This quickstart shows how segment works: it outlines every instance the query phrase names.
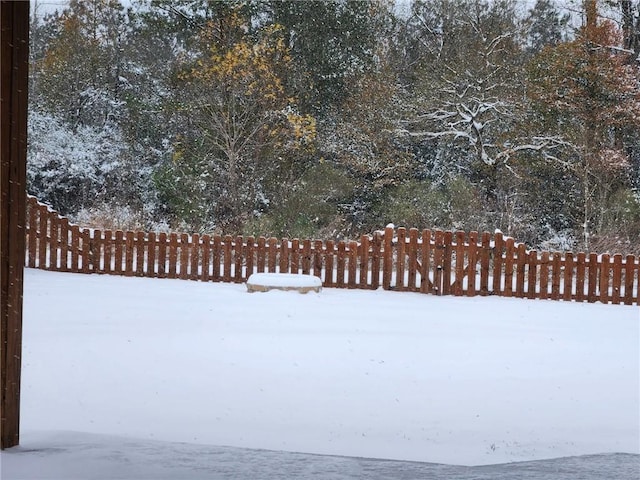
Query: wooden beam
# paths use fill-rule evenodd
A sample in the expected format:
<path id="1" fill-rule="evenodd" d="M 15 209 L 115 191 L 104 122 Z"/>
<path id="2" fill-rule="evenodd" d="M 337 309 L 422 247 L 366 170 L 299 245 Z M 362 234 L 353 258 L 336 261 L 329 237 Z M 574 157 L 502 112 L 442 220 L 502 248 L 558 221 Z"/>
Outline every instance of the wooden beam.
<path id="1" fill-rule="evenodd" d="M 0 449 L 11 447 L 19 444 L 20 383 L 22 344 L 22 303 L 25 236 L 26 178 L 27 95 L 28 79 L 29 1 L 0 0 L 0 204 L 0 411 Z"/>

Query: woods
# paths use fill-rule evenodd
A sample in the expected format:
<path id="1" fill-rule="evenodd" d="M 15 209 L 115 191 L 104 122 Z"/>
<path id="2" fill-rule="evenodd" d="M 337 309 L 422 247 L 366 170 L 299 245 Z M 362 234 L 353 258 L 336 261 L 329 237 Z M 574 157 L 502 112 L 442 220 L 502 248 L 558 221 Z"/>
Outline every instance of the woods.
<path id="1" fill-rule="evenodd" d="M 569 1 L 571 8 L 546 0 L 527 3 L 514 0 L 415 0 L 401 9 L 392 0 L 342 1 L 227 0 L 223 1 L 111 0 L 71 0 L 63 11 L 45 13 L 32 9 L 28 173 L 29 193 L 79 223 L 100 228 L 339 240 L 359 237 L 391 222 L 408 228 L 483 231 L 500 230 L 534 248 L 638 254 L 640 242 L 640 41 L 640 1 Z"/>

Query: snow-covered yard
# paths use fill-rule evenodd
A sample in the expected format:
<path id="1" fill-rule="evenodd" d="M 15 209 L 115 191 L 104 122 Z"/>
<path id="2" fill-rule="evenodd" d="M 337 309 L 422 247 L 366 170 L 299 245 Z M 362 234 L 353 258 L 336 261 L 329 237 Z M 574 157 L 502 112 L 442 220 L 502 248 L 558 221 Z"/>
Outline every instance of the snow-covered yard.
<path id="1" fill-rule="evenodd" d="M 394 292 L 323 289 L 321 293 L 272 292 L 248 294 L 244 285 L 59 273 L 25 270 L 22 430 L 22 448 L 29 449 L 31 439 L 43 449 L 43 440 L 60 431 L 126 436 L 133 442 L 154 440 L 466 465 L 477 465 L 610 452 L 640 453 L 640 311 L 638 307 L 497 298 L 458 298 Z"/>

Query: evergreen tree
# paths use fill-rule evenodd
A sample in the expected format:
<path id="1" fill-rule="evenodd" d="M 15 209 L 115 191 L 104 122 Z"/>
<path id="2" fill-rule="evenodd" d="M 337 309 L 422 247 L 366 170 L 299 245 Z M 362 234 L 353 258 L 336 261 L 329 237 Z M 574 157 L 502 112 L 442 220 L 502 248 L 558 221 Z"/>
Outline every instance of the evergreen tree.
<path id="1" fill-rule="evenodd" d="M 568 25 L 570 18 L 569 13 L 561 14 L 552 0 L 537 0 L 534 6 L 528 13 L 527 21 L 529 25 L 528 30 L 528 41 L 527 50 L 532 53 L 538 53 L 546 46 L 553 46 L 565 41 L 568 35 Z"/>

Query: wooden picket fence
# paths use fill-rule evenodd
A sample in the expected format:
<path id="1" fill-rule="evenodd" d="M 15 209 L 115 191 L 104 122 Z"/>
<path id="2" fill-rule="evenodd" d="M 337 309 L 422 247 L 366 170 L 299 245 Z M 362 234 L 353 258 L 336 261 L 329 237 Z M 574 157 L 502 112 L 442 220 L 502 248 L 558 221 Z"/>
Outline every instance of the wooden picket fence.
<path id="1" fill-rule="evenodd" d="M 538 252 L 501 234 L 391 228 L 361 237 L 359 241 L 308 240 L 231 236 L 99 230 L 79 227 L 32 198 L 28 197 L 25 266 L 57 271 L 242 283 L 254 272 L 279 272 L 311 274 L 320 277 L 325 287 L 391 290 L 462 296 L 493 295 L 534 299 L 570 300 L 631 305 L 640 303 L 638 292 L 640 261 L 632 255 Z"/>

